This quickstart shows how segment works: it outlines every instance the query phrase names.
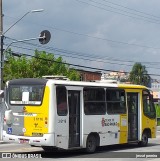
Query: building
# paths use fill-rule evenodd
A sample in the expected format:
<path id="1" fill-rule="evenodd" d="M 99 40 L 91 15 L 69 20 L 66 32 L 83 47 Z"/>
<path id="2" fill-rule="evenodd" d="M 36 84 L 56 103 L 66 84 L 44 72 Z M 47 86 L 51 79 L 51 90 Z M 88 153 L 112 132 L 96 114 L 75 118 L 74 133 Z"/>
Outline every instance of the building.
<path id="1" fill-rule="evenodd" d="M 80 74 L 81 81 L 90 81 L 101 80 L 101 77 L 102 73 L 98 71 L 89 71 L 77 69 L 75 70 L 78 71 Z"/>
<path id="2" fill-rule="evenodd" d="M 154 102 L 158 102 L 156 103 L 160 102 L 160 82 L 158 80 L 154 80 L 151 84 L 151 89 L 153 92 L 153 94 Z"/>
<path id="3" fill-rule="evenodd" d="M 114 80 L 122 82 L 128 82 L 129 74 L 125 73 L 127 72 L 121 71 L 117 71 L 117 72 L 103 73 L 101 79 L 104 80 Z"/>

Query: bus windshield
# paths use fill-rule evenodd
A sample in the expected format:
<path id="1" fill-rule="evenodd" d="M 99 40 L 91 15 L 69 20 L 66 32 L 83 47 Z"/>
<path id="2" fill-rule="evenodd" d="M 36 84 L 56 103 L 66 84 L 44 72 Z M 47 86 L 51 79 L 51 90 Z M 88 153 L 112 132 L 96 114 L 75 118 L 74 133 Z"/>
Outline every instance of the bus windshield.
<path id="1" fill-rule="evenodd" d="M 26 86 L 24 85 L 19 86 L 15 85 L 11 85 L 10 87 L 9 100 L 10 104 L 15 105 L 13 104 L 19 105 L 23 105 L 21 104 L 28 105 L 39 105 L 43 102 L 42 101 L 44 90 L 44 86 L 36 85 L 33 86 L 29 85 Z"/>

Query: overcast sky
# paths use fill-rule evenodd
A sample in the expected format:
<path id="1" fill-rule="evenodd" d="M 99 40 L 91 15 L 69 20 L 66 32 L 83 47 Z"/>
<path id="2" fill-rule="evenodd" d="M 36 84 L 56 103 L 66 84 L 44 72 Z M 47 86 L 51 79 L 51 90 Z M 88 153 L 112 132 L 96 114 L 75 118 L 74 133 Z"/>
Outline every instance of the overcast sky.
<path id="1" fill-rule="evenodd" d="M 151 74 L 160 74 L 160 27 L 160 0 L 78 0 L 3 0 L 4 28 L 4 32 L 15 22 L 23 16 L 27 12 L 34 9 L 44 9 L 44 11 L 40 13 L 31 13 L 26 16 L 6 33 L 5 47 L 12 42 L 11 38 L 19 40 L 38 37 L 41 31 L 45 30 L 49 30 L 51 34 L 51 39 L 49 43 L 43 46 L 39 44 L 38 40 L 30 41 L 31 44 L 17 43 L 12 44 L 12 49 L 16 52 L 21 52 L 27 54 L 33 54 L 35 49 L 44 50 L 51 53 L 55 53 L 56 58 L 61 55 L 66 62 L 73 64 L 91 67 L 93 68 L 111 70 L 122 70 L 129 72 L 135 62 L 140 62 L 147 67 L 148 72 Z"/>

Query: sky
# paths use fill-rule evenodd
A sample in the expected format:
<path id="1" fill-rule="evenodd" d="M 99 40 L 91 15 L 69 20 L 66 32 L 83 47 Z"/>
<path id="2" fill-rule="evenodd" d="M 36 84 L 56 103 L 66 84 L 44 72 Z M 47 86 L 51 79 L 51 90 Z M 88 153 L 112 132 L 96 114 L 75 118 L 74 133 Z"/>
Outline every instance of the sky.
<path id="1" fill-rule="evenodd" d="M 148 72 L 152 78 L 160 79 L 160 44 L 160 8 L 159 10 L 160 0 L 112 0 L 35 0 L 3 0 L 3 31 L 5 32 L 8 28 L 22 17 L 26 13 L 35 9 L 44 9 L 44 12 L 34 13 L 30 13 L 14 26 L 9 31 L 5 33 L 4 48 L 6 48 L 12 43 L 11 47 L 14 52 L 34 55 L 34 50 L 45 51 L 49 53 L 54 53 L 56 57 L 62 56 L 65 61 L 70 64 L 88 67 L 91 68 L 80 68 L 80 69 L 106 72 L 107 70 L 116 71 L 122 70 L 129 73 L 136 62 L 140 62 L 145 65 Z M 51 39 L 48 44 L 41 45 L 38 40 L 30 41 L 23 43 L 13 43 L 13 41 L 26 39 L 37 38 L 43 30 L 48 30 L 51 34 Z"/>

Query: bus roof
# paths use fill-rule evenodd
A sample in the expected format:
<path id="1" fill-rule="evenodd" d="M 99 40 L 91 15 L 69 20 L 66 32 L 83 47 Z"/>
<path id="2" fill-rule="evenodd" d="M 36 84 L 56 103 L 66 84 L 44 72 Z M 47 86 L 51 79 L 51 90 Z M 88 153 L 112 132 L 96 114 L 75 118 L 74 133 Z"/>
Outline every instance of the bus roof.
<path id="1" fill-rule="evenodd" d="M 64 85 L 83 86 L 88 86 L 103 87 L 112 87 L 127 88 L 142 89 L 147 89 L 147 87 L 140 85 L 129 84 L 113 83 L 102 82 L 100 81 L 92 82 L 76 81 L 72 81 L 56 80 L 48 80 L 49 85 L 51 82 L 51 84 Z"/>
<path id="2" fill-rule="evenodd" d="M 115 87 L 124 88 L 141 89 L 148 89 L 147 87 L 140 85 L 128 84 L 116 83 L 100 81 L 90 82 L 78 81 L 62 80 L 47 79 L 41 78 L 43 79 L 35 78 L 24 78 L 20 79 L 16 79 L 8 81 L 9 85 L 42 85 L 42 84 L 44 85 L 49 84 L 62 85 L 79 86 L 85 86 L 102 87 Z"/>

